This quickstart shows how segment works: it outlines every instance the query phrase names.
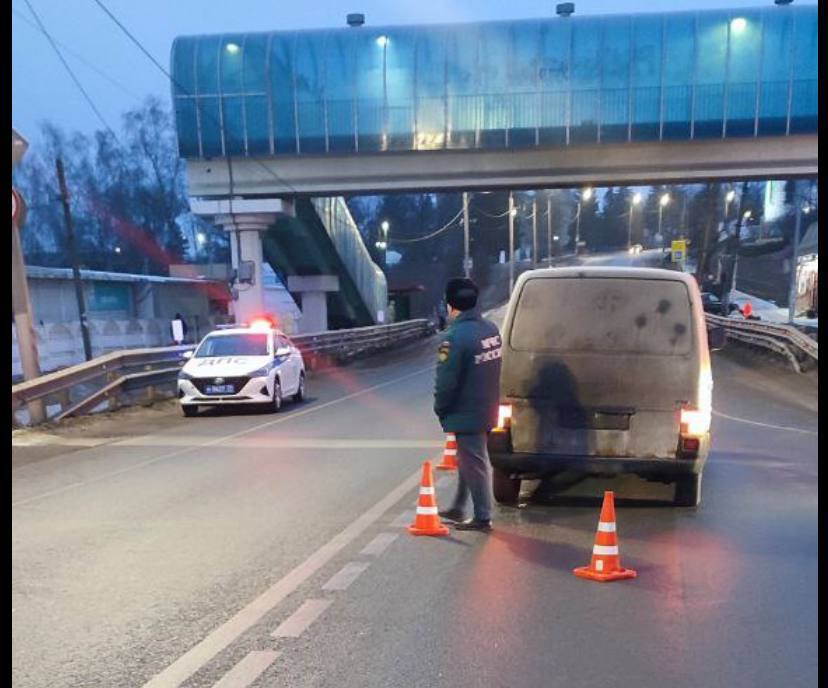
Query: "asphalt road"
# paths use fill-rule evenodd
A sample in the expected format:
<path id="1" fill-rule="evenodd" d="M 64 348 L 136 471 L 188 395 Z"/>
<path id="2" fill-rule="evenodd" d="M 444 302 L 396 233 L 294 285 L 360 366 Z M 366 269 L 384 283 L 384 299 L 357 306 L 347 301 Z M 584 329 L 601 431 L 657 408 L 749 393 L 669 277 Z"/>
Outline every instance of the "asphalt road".
<path id="1" fill-rule="evenodd" d="M 12 678 L 14 687 L 113 686 L 259 686 L 322 687 L 593 686 L 615 683 L 651 687 L 815 686 L 817 674 L 817 381 L 733 350 L 714 355 L 714 443 L 705 475 L 703 502 L 697 510 L 671 508 L 672 487 L 629 478 L 572 480 L 569 484 L 527 487 L 522 508 L 498 508 L 493 534 L 458 533 L 446 538 L 414 538 L 401 527 L 412 521 L 422 460 L 439 457 L 442 435 L 430 411 L 435 339 L 311 379 L 308 403 L 274 414 L 209 413 L 195 419 L 180 419 L 172 403 L 13 438 Z M 638 570 L 638 579 L 602 585 L 573 577 L 571 569 L 589 562 L 603 489 L 615 489 L 622 564 Z M 449 474 L 438 479 L 438 504 L 447 505 L 455 479 Z"/>

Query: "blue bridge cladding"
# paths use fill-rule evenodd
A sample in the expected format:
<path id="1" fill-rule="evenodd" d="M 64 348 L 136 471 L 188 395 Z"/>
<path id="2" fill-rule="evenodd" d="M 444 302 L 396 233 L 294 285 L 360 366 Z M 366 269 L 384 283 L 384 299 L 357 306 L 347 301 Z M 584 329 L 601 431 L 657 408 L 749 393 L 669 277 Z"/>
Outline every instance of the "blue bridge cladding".
<path id="1" fill-rule="evenodd" d="M 817 6 L 771 6 L 758 9 L 561 18 L 429 26 L 380 27 L 179 37 L 172 47 L 173 94 L 180 152 L 186 158 L 233 157 L 449 149 L 494 149 L 610 142 L 768 136 L 818 132 Z"/>

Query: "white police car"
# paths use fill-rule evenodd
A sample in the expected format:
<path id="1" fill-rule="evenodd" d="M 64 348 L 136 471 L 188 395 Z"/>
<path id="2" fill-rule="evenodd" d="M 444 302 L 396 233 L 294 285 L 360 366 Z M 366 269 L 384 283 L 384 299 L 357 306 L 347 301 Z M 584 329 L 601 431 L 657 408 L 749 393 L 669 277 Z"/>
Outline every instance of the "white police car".
<path id="1" fill-rule="evenodd" d="M 279 411 L 284 399 L 289 397 L 298 402 L 303 400 L 305 393 L 305 369 L 302 355 L 286 335 L 277 329 L 271 321 L 257 319 L 251 325 L 214 331 L 203 338 L 194 352 L 186 355 L 189 359 L 178 374 L 178 395 L 183 414 L 188 417 L 196 415 L 200 406 L 251 404 L 266 405 L 273 411 Z"/>

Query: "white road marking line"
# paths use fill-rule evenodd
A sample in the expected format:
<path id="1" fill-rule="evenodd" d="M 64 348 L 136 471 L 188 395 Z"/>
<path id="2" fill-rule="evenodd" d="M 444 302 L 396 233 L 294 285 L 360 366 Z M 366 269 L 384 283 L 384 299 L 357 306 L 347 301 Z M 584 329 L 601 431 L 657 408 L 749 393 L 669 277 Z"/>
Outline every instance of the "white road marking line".
<path id="1" fill-rule="evenodd" d="M 330 591 L 339 591 L 347 589 L 356 579 L 360 574 L 368 568 L 369 562 L 349 562 L 325 583 L 322 587 L 323 590 Z"/>
<path id="2" fill-rule="evenodd" d="M 400 536 L 396 533 L 389 533 L 385 532 L 379 534 L 361 550 L 360 554 L 371 556 L 380 556 L 390 544 Z"/>
<path id="3" fill-rule="evenodd" d="M 415 517 L 415 514 L 414 510 L 408 510 L 398 515 L 390 524 L 391 527 L 405 527 L 413 522 Z"/>
<path id="4" fill-rule="evenodd" d="M 281 438 L 243 438 L 234 443 L 234 448 L 243 449 L 271 448 L 276 449 L 433 449 L 440 446 L 439 442 L 416 440 L 407 440 L 356 438 Z M 139 438 L 133 438 L 123 442 L 118 446 L 139 447 L 157 447 L 192 446 L 203 438 L 199 436 L 180 436 L 154 437 L 149 439 Z"/>
<path id="5" fill-rule="evenodd" d="M 257 623 L 260 619 L 358 537 L 420 482 L 422 470 L 419 468 L 370 509 L 356 519 L 347 527 L 259 596 L 160 673 L 145 684 L 143 688 L 175 688 L 179 686 L 243 633 Z"/>
<path id="6" fill-rule="evenodd" d="M 295 418 L 322 410 L 329 407 L 364 395 L 385 387 L 396 384 L 403 380 L 420 375 L 427 370 L 431 370 L 436 366 L 432 365 L 428 367 L 400 377 L 359 391 L 317 406 L 285 415 L 273 420 L 233 434 L 218 438 L 196 445 L 162 455 L 153 459 L 133 465 L 123 469 L 92 478 L 86 481 L 77 482 L 31 497 L 13 502 L 12 507 L 20 506 L 68 491 L 75 488 L 92 484 L 114 477 L 178 456 L 207 447 L 214 446 L 270 426 L 286 422 Z M 128 442 L 128 439 L 108 445 L 117 447 L 123 442 Z"/>
<path id="7" fill-rule="evenodd" d="M 244 688 L 250 685 L 270 666 L 280 653 L 275 651 L 251 651 L 230 670 L 227 674 L 214 684 L 213 688 Z"/>
<path id="8" fill-rule="evenodd" d="M 818 436 L 818 431 L 792 427 L 775 425 L 732 416 L 725 414 L 714 409 L 712 414 L 732 421 L 778 430 L 794 432 Z"/>
<path id="9" fill-rule="evenodd" d="M 275 638 L 284 637 L 290 637 L 295 638 L 300 636 L 325 610 L 334 600 L 328 599 L 308 599 L 270 635 Z"/>

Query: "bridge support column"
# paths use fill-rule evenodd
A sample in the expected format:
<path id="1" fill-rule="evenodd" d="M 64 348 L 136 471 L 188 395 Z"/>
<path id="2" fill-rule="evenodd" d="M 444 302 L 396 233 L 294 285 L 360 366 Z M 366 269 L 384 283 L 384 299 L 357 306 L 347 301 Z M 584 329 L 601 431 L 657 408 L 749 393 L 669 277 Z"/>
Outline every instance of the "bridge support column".
<path id="1" fill-rule="evenodd" d="M 302 313 L 301 326 L 301 333 L 310 333 L 328 331 L 327 304 L 326 293 L 339 291 L 339 281 L 336 275 L 311 275 L 309 276 L 288 276 L 288 291 L 301 294 L 301 309 Z"/>
<path id="2" fill-rule="evenodd" d="M 239 297 L 234 303 L 234 311 L 237 323 L 249 322 L 252 317 L 264 311 L 264 291 L 262 277 L 262 266 L 263 256 L 261 235 L 277 220 L 275 214 L 263 213 L 259 214 L 242 214 L 217 216 L 214 221 L 230 233 L 232 265 L 236 273 L 235 286 Z"/>
<path id="3" fill-rule="evenodd" d="M 281 199 L 208 199 L 190 199 L 192 213 L 205 216 L 230 233 L 232 267 L 237 272 L 234 284 L 239 296 L 234 302 L 234 315 L 237 323 L 249 322 L 252 317 L 264 311 L 264 288 L 262 276 L 263 251 L 262 246 L 262 233 L 268 230 L 276 221 L 278 217 L 295 217 L 293 201 Z"/>

